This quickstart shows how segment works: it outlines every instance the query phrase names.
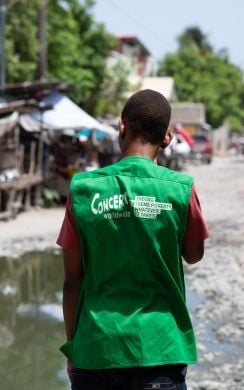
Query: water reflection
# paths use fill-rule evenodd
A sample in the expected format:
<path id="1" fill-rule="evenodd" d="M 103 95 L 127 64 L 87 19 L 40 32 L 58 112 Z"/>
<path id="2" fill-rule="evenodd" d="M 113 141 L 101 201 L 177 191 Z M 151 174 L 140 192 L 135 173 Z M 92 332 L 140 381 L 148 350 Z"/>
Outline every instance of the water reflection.
<path id="1" fill-rule="evenodd" d="M 65 361 L 58 349 L 65 339 L 61 305 L 61 293 L 63 276 L 62 261 L 59 252 L 36 252 L 26 254 L 19 259 L 0 258 L 0 375 L 1 379 L 0 386 L 1 390 L 34 390 L 42 390 L 46 389 L 55 390 L 65 390 L 69 388 L 65 372 Z"/>

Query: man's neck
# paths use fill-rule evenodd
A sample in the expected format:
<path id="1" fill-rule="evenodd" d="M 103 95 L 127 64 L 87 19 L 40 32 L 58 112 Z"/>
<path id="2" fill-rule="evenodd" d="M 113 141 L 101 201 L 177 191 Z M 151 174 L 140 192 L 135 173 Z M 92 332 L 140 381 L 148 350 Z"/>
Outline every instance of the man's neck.
<path id="1" fill-rule="evenodd" d="M 136 142 L 129 144 L 122 152 L 122 156 L 124 157 L 128 157 L 135 156 L 148 158 L 154 161 L 156 156 L 158 152 L 158 147 L 153 146 L 155 145 L 148 144 L 144 144 L 137 142 Z"/>

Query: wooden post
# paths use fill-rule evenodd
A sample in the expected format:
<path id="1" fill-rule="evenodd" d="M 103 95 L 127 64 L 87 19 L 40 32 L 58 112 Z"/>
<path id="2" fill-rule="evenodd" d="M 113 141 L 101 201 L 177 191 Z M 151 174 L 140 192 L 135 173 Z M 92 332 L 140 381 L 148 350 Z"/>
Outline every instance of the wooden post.
<path id="1" fill-rule="evenodd" d="M 46 36 L 47 14 L 47 1 L 43 0 L 40 6 L 38 14 L 38 31 L 39 51 L 37 67 L 37 78 L 41 80 L 42 80 L 46 79 L 47 75 L 47 41 Z"/>
<path id="2" fill-rule="evenodd" d="M 10 217 L 15 217 L 14 209 L 13 206 L 15 195 L 15 189 L 11 188 L 8 192 L 9 196 L 8 197 L 6 211 L 10 212 L 9 213 L 9 217 L 12 218 Z"/>
<path id="3" fill-rule="evenodd" d="M 43 142 L 42 129 L 41 129 L 39 137 L 38 153 L 38 157 L 37 172 L 38 172 L 42 173 L 43 157 Z"/>
<path id="4" fill-rule="evenodd" d="M 5 86 L 5 81 L 6 76 L 5 65 L 6 60 L 5 51 L 5 45 L 6 25 L 6 0 L 0 0 L 0 82 L 1 94 L 3 94 L 3 90 Z"/>
<path id="5" fill-rule="evenodd" d="M 35 188 L 34 201 L 34 205 L 35 207 L 39 205 L 38 204 L 40 200 L 41 196 L 41 192 L 42 186 L 40 185 L 36 185 Z"/>
<path id="6" fill-rule="evenodd" d="M 33 142 L 31 142 L 30 155 L 30 161 L 29 170 L 29 174 L 34 174 L 35 168 L 35 156 L 36 146 L 36 142 L 31 141 Z"/>
<path id="7" fill-rule="evenodd" d="M 31 187 L 27 187 L 25 190 L 25 200 L 24 209 L 26 210 L 30 210 L 31 206 Z"/>
<path id="8" fill-rule="evenodd" d="M 23 144 L 21 144 L 19 149 L 18 160 L 18 167 L 20 174 L 20 175 L 24 173 L 24 154 L 25 148 Z"/>

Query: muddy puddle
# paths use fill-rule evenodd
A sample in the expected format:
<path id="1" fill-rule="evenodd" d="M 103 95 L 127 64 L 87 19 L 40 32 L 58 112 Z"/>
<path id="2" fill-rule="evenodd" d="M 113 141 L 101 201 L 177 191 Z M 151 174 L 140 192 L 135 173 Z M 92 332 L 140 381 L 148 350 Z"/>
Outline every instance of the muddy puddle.
<path id="1" fill-rule="evenodd" d="M 61 304 L 62 272 L 62 265 L 60 253 L 51 251 L 49 252 L 32 252 L 15 259 L 5 258 L 0 258 L 0 362 L 1 390 L 33 390 L 51 389 L 56 390 L 67 390 L 68 386 L 65 371 L 65 361 L 58 349 L 64 340 L 64 330 Z"/>

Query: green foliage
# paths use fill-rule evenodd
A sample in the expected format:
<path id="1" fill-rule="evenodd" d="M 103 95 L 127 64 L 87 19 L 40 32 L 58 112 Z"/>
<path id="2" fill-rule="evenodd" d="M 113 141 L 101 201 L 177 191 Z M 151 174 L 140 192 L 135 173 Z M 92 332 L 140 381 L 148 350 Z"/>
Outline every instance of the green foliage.
<path id="1" fill-rule="evenodd" d="M 178 38 L 179 45 L 182 50 L 185 47 L 190 47 L 194 49 L 197 52 L 204 54 L 213 52 L 213 49 L 209 42 L 207 37 L 197 26 L 193 26 L 186 29 Z"/>
<path id="2" fill-rule="evenodd" d="M 36 59 L 38 50 L 37 33 L 37 11 L 39 0 L 21 0 L 14 5 L 7 13 L 7 20 L 6 33 L 7 39 L 6 43 L 7 67 L 7 78 L 8 82 L 17 82 L 34 79 L 36 75 Z"/>
<path id="3" fill-rule="evenodd" d="M 177 96 L 179 101 L 190 102 L 203 102 L 206 107 L 207 121 L 214 127 L 220 126 L 224 120 L 228 120 L 233 130 L 240 128 L 244 123 L 244 89 L 243 72 L 236 66 L 230 63 L 226 51 L 222 51 L 219 53 L 214 53 L 204 34 L 200 30 L 188 29 L 179 38 L 179 49 L 177 53 L 167 55 L 160 63 L 158 74 L 170 76 L 174 77 L 176 85 Z M 198 34 L 190 34 L 194 32 Z"/>
<path id="4" fill-rule="evenodd" d="M 73 96 L 77 102 L 82 105 L 91 112 L 97 101 L 103 82 L 107 78 L 106 57 L 114 46 L 115 42 L 114 38 L 106 32 L 104 26 L 94 22 L 93 18 L 90 13 L 90 8 L 93 2 L 86 2 L 82 4 L 75 0 L 63 1 L 63 7 L 59 6 L 59 0 L 49 0 L 49 9 L 48 42 L 48 60 L 49 78 L 57 78 L 71 83 L 77 87 L 80 91 Z"/>
<path id="5" fill-rule="evenodd" d="M 106 64 L 106 57 L 115 45 L 116 39 L 105 30 L 104 26 L 95 22 L 91 13 L 94 2 L 90 0 L 81 1 L 77 0 L 48 0 L 47 40 L 48 52 L 48 78 L 62 80 L 72 84 L 78 89 L 72 97 L 81 105 L 91 112 L 95 109 L 99 101 L 105 81 L 110 78 Z M 14 6 L 9 9 L 7 16 L 7 83 L 30 81 L 36 79 L 39 44 L 37 39 L 38 29 L 38 13 L 40 5 L 45 0 L 19 0 Z"/>
<path id="6" fill-rule="evenodd" d="M 108 68 L 108 76 L 103 85 L 103 93 L 96 108 L 95 115 L 104 117 L 109 115 L 118 116 L 120 113 L 121 107 L 125 102 L 126 99 L 124 91 L 129 91 L 130 87 L 129 83 L 128 78 L 130 71 L 129 66 L 122 59 L 112 66 Z"/>

